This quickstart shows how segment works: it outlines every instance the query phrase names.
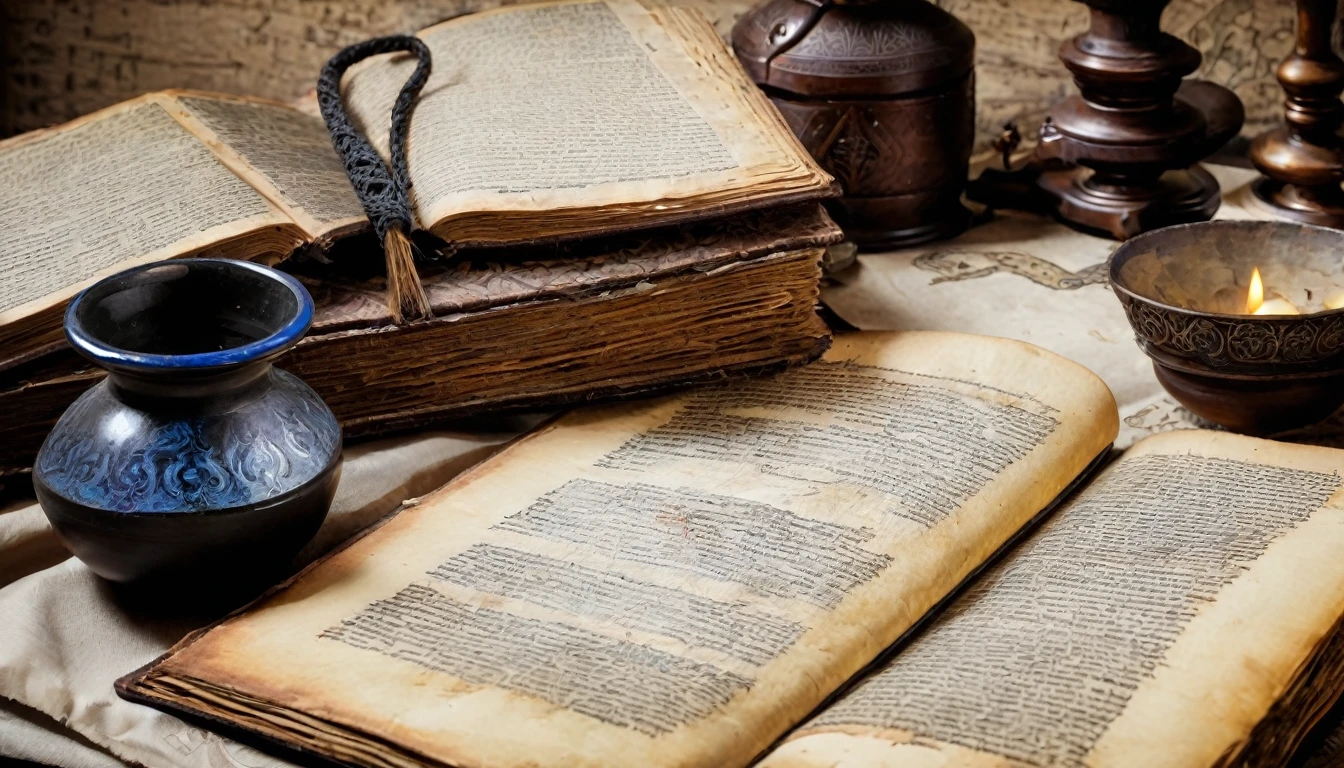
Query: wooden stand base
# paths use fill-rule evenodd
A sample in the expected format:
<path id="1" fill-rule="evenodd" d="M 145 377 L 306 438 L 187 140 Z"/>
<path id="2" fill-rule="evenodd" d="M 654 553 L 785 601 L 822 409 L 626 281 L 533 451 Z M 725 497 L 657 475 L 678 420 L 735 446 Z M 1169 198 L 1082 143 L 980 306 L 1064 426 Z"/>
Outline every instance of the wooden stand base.
<path id="1" fill-rule="evenodd" d="M 1253 183 L 1252 190 L 1258 200 L 1277 216 L 1308 224 L 1344 229 L 1344 190 L 1337 186 L 1315 187 L 1301 187 L 1267 178 L 1262 178 Z"/>
<path id="2" fill-rule="evenodd" d="M 1221 204 L 1220 187 L 1212 175 L 1199 166 L 1165 172 L 1153 183 L 1135 186 L 1099 182 L 1093 170 L 1078 166 L 1048 166 L 1034 163 L 1016 171 L 987 170 L 970 186 L 969 197 L 992 207 L 1021 209 L 1053 217 L 1079 230 L 1124 240 L 1143 232 L 1171 225 L 1210 220 Z"/>

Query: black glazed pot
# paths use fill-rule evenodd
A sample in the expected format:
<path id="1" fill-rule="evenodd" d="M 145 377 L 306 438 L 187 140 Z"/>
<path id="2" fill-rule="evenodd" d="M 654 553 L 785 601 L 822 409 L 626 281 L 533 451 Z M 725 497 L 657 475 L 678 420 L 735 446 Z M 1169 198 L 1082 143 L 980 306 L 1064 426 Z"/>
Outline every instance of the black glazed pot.
<path id="1" fill-rule="evenodd" d="M 117 583 L 185 579 L 188 584 L 262 578 L 282 571 L 318 530 L 332 502 L 341 464 L 341 430 L 334 416 L 314 391 L 296 377 L 272 366 L 272 360 L 298 342 L 312 322 L 313 301 L 294 278 L 264 266 L 231 260 L 189 259 L 151 264 L 119 273 L 92 286 L 73 300 L 65 316 L 66 337 L 78 352 L 109 371 L 109 376 L 70 405 L 45 441 L 34 465 L 33 484 L 44 511 L 67 547 L 96 573 Z"/>

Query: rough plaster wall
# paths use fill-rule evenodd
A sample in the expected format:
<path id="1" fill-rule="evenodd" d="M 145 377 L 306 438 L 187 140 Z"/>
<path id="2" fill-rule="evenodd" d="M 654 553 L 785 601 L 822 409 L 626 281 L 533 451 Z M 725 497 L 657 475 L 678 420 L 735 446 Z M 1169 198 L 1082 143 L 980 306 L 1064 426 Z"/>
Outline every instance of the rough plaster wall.
<path id="1" fill-rule="evenodd" d="M 323 61 L 340 46 L 371 36 L 415 29 L 461 13 L 513 3 L 521 0 L 0 0 L 3 4 L 3 107 L 0 111 L 0 131 L 10 133 L 57 123 L 147 91 L 172 87 L 192 87 L 292 99 L 310 88 Z M 1087 10 L 1079 3 L 1056 0 L 939 0 L 976 30 L 979 41 L 979 124 L 982 143 L 1006 120 L 1015 119 L 1030 133 L 1050 104 L 1072 91 L 1073 85 L 1055 56 L 1060 42 L 1086 29 Z M 1247 133 L 1255 133 L 1279 119 L 1282 96 L 1272 74 L 1292 45 L 1293 3 L 1288 0 L 1174 0 L 1164 16 L 1165 28 L 1191 41 L 1206 54 L 1201 75 L 1233 87 L 1246 103 L 1250 117 Z M 724 35 L 751 0 L 677 0 L 703 9 Z"/>

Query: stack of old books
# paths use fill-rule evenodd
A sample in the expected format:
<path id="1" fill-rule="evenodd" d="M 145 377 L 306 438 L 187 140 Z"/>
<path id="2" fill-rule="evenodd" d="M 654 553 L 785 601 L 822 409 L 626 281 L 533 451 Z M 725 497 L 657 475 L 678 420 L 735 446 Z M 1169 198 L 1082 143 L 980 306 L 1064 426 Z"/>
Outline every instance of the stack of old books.
<path id="1" fill-rule="evenodd" d="M 306 281 L 318 304 L 312 334 L 279 364 L 306 379 L 329 402 L 352 437 L 488 409 L 555 405 L 810 361 L 825 351 L 830 336 L 815 312 L 822 248 L 841 239 L 817 201 L 833 192 L 832 180 L 805 153 L 762 94 L 751 85 L 710 25 L 694 11 L 626 0 L 603 0 L 521 7 L 456 19 L 421 32 L 434 57 L 434 72 L 416 108 L 408 146 L 417 224 L 444 245 L 445 259 L 421 269 L 435 319 L 397 326 L 385 308 L 378 250 L 320 117 L 274 102 L 187 92 L 152 93 L 59 127 L 0 143 L 0 260 L 7 277 L 0 291 L 0 475 L 24 470 L 62 409 L 101 377 L 66 348 L 59 323 L 66 302 L 89 283 L 137 263 L 205 254 L 280 263 Z M 390 106 L 415 61 L 405 56 L 386 56 L 357 67 L 344 80 L 345 102 L 375 146 L 386 150 Z"/>

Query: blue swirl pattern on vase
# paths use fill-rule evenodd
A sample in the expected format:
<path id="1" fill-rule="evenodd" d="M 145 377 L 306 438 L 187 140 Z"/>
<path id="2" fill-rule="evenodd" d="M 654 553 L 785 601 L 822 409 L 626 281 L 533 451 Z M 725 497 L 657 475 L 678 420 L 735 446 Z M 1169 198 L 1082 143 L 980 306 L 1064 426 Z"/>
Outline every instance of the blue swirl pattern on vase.
<path id="1" fill-rule="evenodd" d="M 114 398 L 105 381 L 87 392 L 59 419 L 33 471 L 48 488 L 73 502 L 108 511 L 136 513 L 202 512 L 256 504 L 302 487 L 329 467 L 341 451 L 341 431 L 336 419 L 314 391 L 292 374 L 273 368 L 267 373 L 271 380 L 264 393 L 252 401 L 219 414 L 172 419 L 135 409 Z"/>

